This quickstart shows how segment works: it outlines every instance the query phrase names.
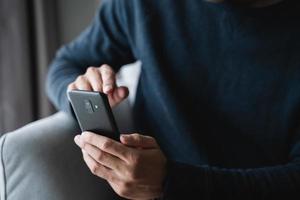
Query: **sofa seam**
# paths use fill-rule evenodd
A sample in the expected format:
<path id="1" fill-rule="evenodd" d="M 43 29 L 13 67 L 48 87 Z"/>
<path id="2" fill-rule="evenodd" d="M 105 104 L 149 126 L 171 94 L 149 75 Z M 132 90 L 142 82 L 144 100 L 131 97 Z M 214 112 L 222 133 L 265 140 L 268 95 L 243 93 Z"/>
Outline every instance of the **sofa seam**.
<path id="1" fill-rule="evenodd" d="M 5 198 L 3 200 L 6 200 L 7 198 L 7 187 L 6 189 L 7 183 L 6 185 L 7 180 L 5 167 L 4 162 L 4 155 L 3 157 L 4 146 L 6 139 L 7 135 L 5 135 L 1 138 L 3 139 L 3 143 L 2 141 L 0 152 L 1 152 L 1 160 L 3 180 L 4 185 L 3 188 L 3 195 L 1 195 Z M 0 198 L 0 199 L 1 200 L 3 199 Z"/>

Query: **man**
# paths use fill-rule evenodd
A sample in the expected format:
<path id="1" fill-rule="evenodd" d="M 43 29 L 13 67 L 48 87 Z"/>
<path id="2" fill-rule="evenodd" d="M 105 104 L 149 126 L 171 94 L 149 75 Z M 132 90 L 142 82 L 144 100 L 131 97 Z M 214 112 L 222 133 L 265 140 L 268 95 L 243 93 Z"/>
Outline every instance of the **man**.
<path id="1" fill-rule="evenodd" d="M 91 26 L 76 40 L 60 50 L 51 67 L 48 79 L 48 90 L 50 98 L 59 109 L 71 113 L 65 91 L 74 89 L 102 91 L 108 95 L 110 104 L 113 108 L 128 96 L 128 88 L 116 86 L 115 75 L 121 66 L 138 60 L 142 60 L 142 70 L 134 109 L 137 132 L 120 136 L 120 143 L 89 132 L 75 137 L 76 144 L 82 149 L 84 160 L 93 174 L 108 181 L 116 193 L 123 197 L 131 199 L 152 199 L 161 197 L 167 199 L 268 199 L 289 197 L 300 198 L 300 129 L 299 125 L 300 85 L 300 50 L 299 1 L 253 0 L 240 0 L 214 3 L 200 0 L 160 0 L 104 0 Z"/>

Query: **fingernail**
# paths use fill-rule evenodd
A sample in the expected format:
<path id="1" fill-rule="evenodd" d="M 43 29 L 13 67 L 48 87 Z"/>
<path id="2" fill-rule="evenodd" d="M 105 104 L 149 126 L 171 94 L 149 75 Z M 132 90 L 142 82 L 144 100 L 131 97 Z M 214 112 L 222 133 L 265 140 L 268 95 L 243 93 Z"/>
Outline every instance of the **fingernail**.
<path id="1" fill-rule="evenodd" d="M 74 139 L 75 141 L 79 141 L 80 137 L 79 135 L 76 135 Z"/>
<path id="2" fill-rule="evenodd" d="M 82 131 L 81 136 L 84 136 L 88 134 L 88 132 L 83 132 Z"/>
<path id="3" fill-rule="evenodd" d="M 120 140 L 122 140 L 126 142 L 130 140 L 130 138 L 128 134 L 121 134 L 120 138 L 121 136 Z"/>
<path id="4" fill-rule="evenodd" d="M 126 95 L 125 91 L 120 89 L 119 91 L 118 89 L 118 95 L 120 98 L 124 98 Z"/>
<path id="5" fill-rule="evenodd" d="M 75 136 L 74 140 L 77 145 L 80 146 L 80 136 L 78 135 L 76 136 Z"/>

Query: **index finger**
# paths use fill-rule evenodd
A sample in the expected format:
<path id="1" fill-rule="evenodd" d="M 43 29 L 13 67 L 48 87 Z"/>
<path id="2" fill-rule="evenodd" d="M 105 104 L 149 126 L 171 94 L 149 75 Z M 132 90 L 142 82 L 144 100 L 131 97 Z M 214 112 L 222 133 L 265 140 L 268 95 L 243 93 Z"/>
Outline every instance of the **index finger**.
<path id="1" fill-rule="evenodd" d="M 84 141 L 98 148 L 103 151 L 113 155 L 123 160 L 123 161 L 127 161 L 128 156 L 127 156 L 131 149 L 120 143 L 107 137 L 92 133 L 93 132 L 83 132 L 81 137 Z"/>
<path id="2" fill-rule="evenodd" d="M 103 86 L 103 92 L 107 94 L 108 93 L 113 90 L 116 86 L 116 84 L 115 73 L 111 67 L 107 65 L 104 65 L 99 68 L 101 75 Z"/>

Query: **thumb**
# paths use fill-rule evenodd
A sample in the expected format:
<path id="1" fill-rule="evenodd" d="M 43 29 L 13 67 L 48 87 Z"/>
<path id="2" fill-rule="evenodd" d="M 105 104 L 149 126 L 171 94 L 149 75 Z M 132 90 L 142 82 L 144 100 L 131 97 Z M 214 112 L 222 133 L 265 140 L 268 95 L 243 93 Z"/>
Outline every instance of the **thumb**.
<path id="1" fill-rule="evenodd" d="M 151 149 L 159 147 L 156 141 L 153 137 L 141 135 L 140 134 L 136 134 L 124 135 L 125 134 L 121 135 L 120 140 L 123 144 L 129 146 L 138 148 Z"/>
<path id="2" fill-rule="evenodd" d="M 116 87 L 113 91 L 108 94 L 108 99 L 111 107 L 113 107 L 117 105 L 122 102 L 122 101 L 128 97 L 129 93 L 129 91 L 127 87 L 121 86 L 123 87 Z"/>

